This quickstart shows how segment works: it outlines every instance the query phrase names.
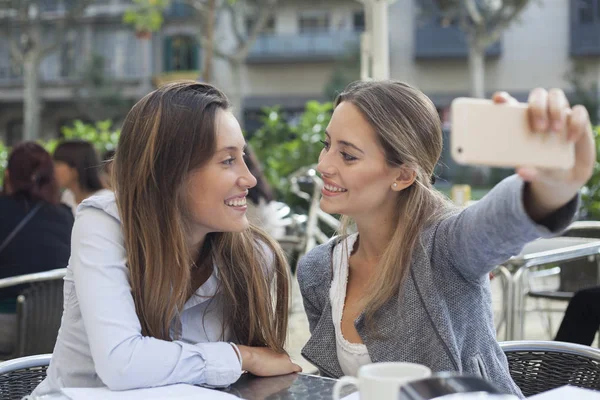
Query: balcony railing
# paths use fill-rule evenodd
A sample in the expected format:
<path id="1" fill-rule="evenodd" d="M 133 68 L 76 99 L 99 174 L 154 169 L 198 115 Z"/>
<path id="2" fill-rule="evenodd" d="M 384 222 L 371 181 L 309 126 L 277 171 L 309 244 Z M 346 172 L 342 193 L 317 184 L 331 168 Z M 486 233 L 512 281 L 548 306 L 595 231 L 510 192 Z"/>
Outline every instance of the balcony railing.
<path id="1" fill-rule="evenodd" d="M 354 50 L 358 51 L 360 33 L 351 31 L 340 31 L 338 32 L 324 32 L 289 34 L 264 34 L 258 37 L 248 56 L 248 63 L 272 63 L 294 61 L 325 61 L 334 59 Z"/>
<path id="2" fill-rule="evenodd" d="M 437 59 L 466 58 L 468 55 L 468 47 L 465 35 L 458 27 L 453 25 L 447 26 L 441 26 L 435 21 L 431 21 L 426 23 L 418 23 L 415 34 L 415 41 L 414 54 L 416 59 Z M 502 49 L 500 42 L 496 42 L 486 50 L 486 57 L 496 57 L 500 56 Z"/>
<path id="3" fill-rule="evenodd" d="M 585 1 L 577 0 L 571 0 L 570 27 L 570 54 L 574 56 L 596 56 L 600 55 L 600 0 L 589 0 Z"/>
<path id="4" fill-rule="evenodd" d="M 193 7 L 180 0 L 174 0 L 166 11 L 166 16 L 173 18 L 183 18 L 193 16 L 195 11 Z"/>

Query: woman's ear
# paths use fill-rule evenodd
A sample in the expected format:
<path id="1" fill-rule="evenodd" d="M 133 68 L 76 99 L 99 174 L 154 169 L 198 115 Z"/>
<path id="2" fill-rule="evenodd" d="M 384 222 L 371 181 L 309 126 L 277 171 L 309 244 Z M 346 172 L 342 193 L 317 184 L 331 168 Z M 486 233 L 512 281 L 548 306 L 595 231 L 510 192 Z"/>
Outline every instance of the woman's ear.
<path id="1" fill-rule="evenodd" d="M 391 186 L 392 190 L 397 191 L 401 191 L 412 185 L 416 179 L 417 175 L 414 169 L 406 166 L 402 166 L 398 168 L 398 172 L 396 178 L 393 182 Z"/>

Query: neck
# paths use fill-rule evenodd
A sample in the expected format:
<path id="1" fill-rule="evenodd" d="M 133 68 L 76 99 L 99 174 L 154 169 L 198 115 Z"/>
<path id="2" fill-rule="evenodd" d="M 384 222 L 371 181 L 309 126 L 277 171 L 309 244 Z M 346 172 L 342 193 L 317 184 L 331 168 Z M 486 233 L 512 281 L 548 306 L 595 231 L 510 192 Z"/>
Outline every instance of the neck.
<path id="1" fill-rule="evenodd" d="M 190 251 L 190 256 L 192 260 L 196 261 L 199 255 L 203 245 L 206 238 L 207 232 L 203 230 L 197 229 L 192 231 L 189 236 L 189 241 L 188 243 Z"/>
<path id="2" fill-rule="evenodd" d="M 370 265 L 376 265 L 386 249 L 393 235 L 397 224 L 395 216 L 381 213 L 385 215 L 373 215 L 363 218 L 355 219 L 359 236 L 359 243 L 355 253 L 359 258 L 370 261 Z"/>
<path id="3" fill-rule="evenodd" d="M 67 188 L 72 191 L 74 195 L 76 203 L 79 204 L 88 197 L 92 195 L 95 192 L 87 191 L 86 191 L 82 189 L 77 186 Z"/>

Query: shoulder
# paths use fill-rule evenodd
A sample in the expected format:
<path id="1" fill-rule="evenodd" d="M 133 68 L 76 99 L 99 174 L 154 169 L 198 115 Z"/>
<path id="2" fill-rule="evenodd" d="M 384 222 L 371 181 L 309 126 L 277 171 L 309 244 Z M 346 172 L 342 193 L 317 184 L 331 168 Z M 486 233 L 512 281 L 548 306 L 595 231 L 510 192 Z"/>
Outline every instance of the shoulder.
<path id="1" fill-rule="evenodd" d="M 18 208 L 18 202 L 11 196 L 6 195 L 2 195 L 1 197 L 0 195 L 0 213 L 12 213 L 14 209 Z"/>
<path id="2" fill-rule="evenodd" d="M 94 195 L 84 200 L 77 208 L 76 219 L 79 219 L 81 215 L 105 215 L 114 219 L 120 223 L 120 218 L 115 195 L 113 192 L 107 190 Z"/>
<path id="3" fill-rule="evenodd" d="M 332 255 L 333 249 L 340 239 L 339 237 L 335 237 L 325 243 L 314 248 L 304 255 L 299 261 L 297 271 L 298 280 L 301 287 L 306 287 L 319 286 L 323 284 L 329 285 L 331 280 L 332 273 L 331 269 Z"/>
<path id="4" fill-rule="evenodd" d="M 106 239 L 120 243 L 123 241 L 123 234 L 119 215 L 114 194 L 110 193 L 99 196 L 93 196 L 85 200 L 78 206 L 72 236 L 83 240 L 86 238 Z"/>

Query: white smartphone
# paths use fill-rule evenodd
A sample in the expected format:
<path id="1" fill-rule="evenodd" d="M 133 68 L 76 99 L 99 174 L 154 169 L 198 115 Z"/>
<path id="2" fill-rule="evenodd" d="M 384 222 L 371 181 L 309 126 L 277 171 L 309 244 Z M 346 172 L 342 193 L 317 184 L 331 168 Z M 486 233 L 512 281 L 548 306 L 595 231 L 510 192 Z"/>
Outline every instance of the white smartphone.
<path id="1" fill-rule="evenodd" d="M 527 166 L 560 169 L 568 169 L 573 167 L 575 159 L 574 142 L 568 142 L 566 130 L 562 133 L 534 132 L 530 129 L 528 117 L 528 105 L 524 103 L 514 104 L 494 104 L 492 100 L 465 98 L 456 98 L 451 105 L 451 153 L 455 161 L 460 164 L 468 164 L 498 167 L 512 167 Z"/>

